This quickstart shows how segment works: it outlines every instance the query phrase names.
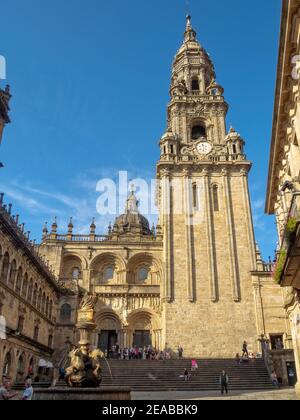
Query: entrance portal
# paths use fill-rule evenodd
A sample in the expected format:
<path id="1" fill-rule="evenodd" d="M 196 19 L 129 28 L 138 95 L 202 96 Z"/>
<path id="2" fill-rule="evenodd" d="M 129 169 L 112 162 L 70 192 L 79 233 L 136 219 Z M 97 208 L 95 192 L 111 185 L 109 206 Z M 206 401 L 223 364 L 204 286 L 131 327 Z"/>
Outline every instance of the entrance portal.
<path id="1" fill-rule="evenodd" d="M 150 331 L 140 331 L 136 330 L 133 336 L 133 346 L 138 348 L 147 346 L 152 345 L 151 335 Z"/>
<path id="2" fill-rule="evenodd" d="M 106 356 L 109 356 L 110 351 L 114 345 L 115 346 L 118 342 L 118 336 L 116 331 L 110 330 L 101 331 L 101 334 L 99 334 L 99 338 L 98 347 L 103 351 Z"/>

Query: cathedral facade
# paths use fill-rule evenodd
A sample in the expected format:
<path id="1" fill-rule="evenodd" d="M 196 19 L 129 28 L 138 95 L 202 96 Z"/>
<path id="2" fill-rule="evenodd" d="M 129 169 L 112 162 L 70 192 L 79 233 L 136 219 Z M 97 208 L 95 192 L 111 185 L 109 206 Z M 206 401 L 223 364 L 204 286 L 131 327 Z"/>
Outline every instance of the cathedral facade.
<path id="1" fill-rule="evenodd" d="M 174 59 L 168 109 L 167 131 L 160 140 L 160 158 L 157 165 L 157 203 L 160 211 L 157 229 L 151 229 L 146 218 L 139 213 L 137 198 L 132 192 L 128 198 L 125 211 L 115 222 L 106 235 L 97 235 L 94 221 L 88 235 L 76 235 L 71 219 L 67 234 L 60 235 L 55 221 L 49 233 L 45 225 L 40 251 L 51 264 L 63 290 L 59 303 L 54 348 L 62 348 L 66 342 L 77 343 L 76 317 L 81 294 L 84 290 L 99 296 L 96 312 L 97 327 L 93 334 L 92 344 L 106 351 L 117 342 L 121 347 L 152 345 L 161 350 L 168 348 L 175 352 L 182 345 L 186 356 L 209 357 L 234 357 L 241 349 L 242 342 L 246 339 L 252 352 L 262 351 L 259 339 L 263 336 L 271 340 L 280 337 L 287 349 L 292 347 L 289 323 L 283 308 L 284 297 L 282 290 L 271 279 L 272 264 L 264 264 L 255 241 L 248 185 L 248 175 L 252 165 L 244 153 L 245 141 L 231 126 L 229 132 L 226 127 L 227 104 L 224 98 L 224 89 L 216 81 L 215 69 L 211 59 L 197 39 L 189 16 L 183 42 Z"/>

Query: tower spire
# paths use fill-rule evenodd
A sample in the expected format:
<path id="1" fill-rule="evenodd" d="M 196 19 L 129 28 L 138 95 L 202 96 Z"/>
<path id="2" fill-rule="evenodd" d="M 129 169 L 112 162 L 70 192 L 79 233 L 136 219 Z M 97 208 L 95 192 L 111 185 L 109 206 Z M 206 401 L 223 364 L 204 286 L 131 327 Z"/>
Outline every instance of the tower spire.
<path id="1" fill-rule="evenodd" d="M 192 19 L 190 14 L 189 13 L 186 17 L 186 30 L 184 36 L 184 38 L 185 42 L 194 41 L 196 41 L 196 35 L 197 35 L 195 30 L 194 30 L 192 26 L 191 19 Z"/>

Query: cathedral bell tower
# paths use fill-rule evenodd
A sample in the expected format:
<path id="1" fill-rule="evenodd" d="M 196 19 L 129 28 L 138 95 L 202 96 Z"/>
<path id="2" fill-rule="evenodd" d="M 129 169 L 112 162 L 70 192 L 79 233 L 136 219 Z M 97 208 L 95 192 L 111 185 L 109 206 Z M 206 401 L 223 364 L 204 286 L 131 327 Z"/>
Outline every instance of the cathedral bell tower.
<path id="1" fill-rule="evenodd" d="M 228 106 L 224 98 L 224 89 L 217 83 L 214 66 L 209 55 L 197 40 L 195 31 L 188 15 L 183 44 L 177 53 L 173 62 L 167 125 L 167 130 L 160 141 L 161 156 L 157 166 L 157 176 L 159 181 L 158 200 L 160 211 L 160 223 L 164 236 L 164 270 L 165 278 L 163 292 L 165 330 L 165 344 L 174 347 L 185 344 L 187 354 L 220 355 L 220 345 L 224 356 L 233 355 L 245 334 L 250 344 L 257 341 L 251 280 L 251 271 L 255 269 L 255 244 L 248 186 L 248 175 L 251 165 L 244 153 L 244 141 L 234 129 L 226 130 L 226 118 Z M 229 325 L 228 316 L 233 323 L 236 319 L 237 326 Z"/>

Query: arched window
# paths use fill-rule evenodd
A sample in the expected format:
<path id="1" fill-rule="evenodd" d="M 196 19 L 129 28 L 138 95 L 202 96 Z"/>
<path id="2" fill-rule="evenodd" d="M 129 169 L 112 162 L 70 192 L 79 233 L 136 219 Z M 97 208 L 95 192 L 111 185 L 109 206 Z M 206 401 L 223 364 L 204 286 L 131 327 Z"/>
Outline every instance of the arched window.
<path id="1" fill-rule="evenodd" d="M 21 294 L 22 282 L 22 268 L 20 267 L 17 274 L 17 278 L 15 286 L 15 290 L 19 295 Z"/>
<path id="2" fill-rule="evenodd" d="M 234 143 L 233 146 L 233 154 L 237 154 L 237 147 Z"/>
<path id="3" fill-rule="evenodd" d="M 19 379 L 20 380 L 25 373 L 25 360 L 24 355 L 21 355 L 18 361 L 17 368 L 17 379 Z"/>
<path id="4" fill-rule="evenodd" d="M 201 138 L 206 137 L 206 130 L 204 126 L 200 125 L 195 125 L 192 129 L 192 135 L 191 133 L 192 140 L 197 140 Z"/>
<path id="5" fill-rule="evenodd" d="M 66 303 L 61 307 L 60 312 L 60 322 L 63 323 L 70 323 L 71 321 L 71 316 L 72 312 L 71 307 L 69 304 Z"/>
<path id="6" fill-rule="evenodd" d="M 199 91 L 200 89 L 199 84 L 199 80 L 196 78 L 195 77 L 192 81 L 192 91 Z"/>
<path id="7" fill-rule="evenodd" d="M 149 269 L 144 267 L 139 269 L 137 274 L 138 276 L 138 281 L 143 282 L 147 281 L 149 274 Z"/>
<path id="8" fill-rule="evenodd" d="M 37 308 L 40 312 L 42 308 L 42 290 L 40 288 L 38 295 Z"/>
<path id="9" fill-rule="evenodd" d="M 12 357 L 10 352 L 6 354 L 3 367 L 3 377 L 5 378 L 9 378 L 10 376 L 10 372 L 12 364 Z"/>
<path id="10" fill-rule="evenodd" d="M 214 211 L 217 212 L 219 211 L 219 189 L 217 185 L 214 185 L 213 190 L 213 203 Z"/>
<path id="11" fill-rule="evenodd" d="M 28 286 L 28 277 L 27 272 L 24 277 L 24 279 L 22 287 L 22 293 L 21 293 L 23 298 L 25 299 L 27 298 Z"/>
<path id="12" fill-rule="evenodd" d="M 38 294 L 38 287 L 36 283 L 34 287 L 33 294 L 32 304 L 35 308 L 37 306 Z"/>
<path id="13" fill-rule="evenodd" d="M 48 347 L 51 348 L 52 348 L 53 344 L 53 335 L 50 334 L 48 338 Z"/>
<path id="14" fill-rule="evenodd" d="M 52 319 L 53 306 L 53 302 L 51 299 L 49 306 L 49 318 Z"/>
<path id="15" fill-rule="evenodd" d="M 24 328 L 24 323 L 25 319 L 24 316 L 20 316 L 18 320 L 18 325 L 17 329 L 19 333 L 22 333 Z"/>
<path id="16" fill-rule="evenodd" d="M 42 302 L 41 310 L 44 314 L 46 310 L 46 297 L 45 293 L 43 293 Z"/>
<path id="17" fill-rule="evenodd" d="M 31 303 L 32 305 L 33 299 L 33 281 L 31 278 L 29 285 L 27 298 L 29 303 Z"/>
<path id="18" fill-rule="evenodd" d="M 39 337 L 39 327 L 37 324 L 34 328 L 33 340 L 34 339 L 36 341 L 38 341 Z"/>
<path id="19" fill-rule="evenodd" d="M 47 317 L 49 313 L 49 297 L 47 297 L 46 302 L 46 311 L 45 312 Z"/>
<path id="20" fill-rule="evenodd" d="M 11 266 L 11 268 L 9 278 L 9 284 L 11 288 L 14 288 L 15 284 L 16 274 L 17 273 L 16 262 L 17 261 L 13 260 Z"/>
<path id="21" fill-rule="evenodd" d="M 3 262 L 1 274 L 1 280 L 3 283 L 7 283 L 7 280 L 9 268 L 9 254 L 6 252 L 3 259 Z"/>

